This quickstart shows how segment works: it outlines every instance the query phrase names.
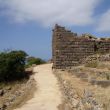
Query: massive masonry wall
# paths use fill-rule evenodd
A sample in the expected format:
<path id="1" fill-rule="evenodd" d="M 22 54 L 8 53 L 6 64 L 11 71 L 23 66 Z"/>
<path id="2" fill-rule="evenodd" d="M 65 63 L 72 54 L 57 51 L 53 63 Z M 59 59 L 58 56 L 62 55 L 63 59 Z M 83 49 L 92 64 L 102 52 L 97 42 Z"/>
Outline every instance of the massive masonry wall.
<path id="1" fill-rule="evenodd" d="M 98 52 L 99 53 L 106 53 L 110 52 L 110 39 L 100 39 L 100 40 L 95 38 L 91 36 L 84 35 L 80 36 L 77 36 L 77 34 L 65 29 L 66 28 L 56 25 L 55 26 L 55 27 L 53 31 L 52 47 L 53 61 L 53 68 L 59 69 L 63 69 L 70 68 L 74 66 L 78 66 L 78 65 L 82 64 L 82 59 L 83 61 L 85 57 L 86 59 L 88 55 L 89 56 L 94 54 Z"/>

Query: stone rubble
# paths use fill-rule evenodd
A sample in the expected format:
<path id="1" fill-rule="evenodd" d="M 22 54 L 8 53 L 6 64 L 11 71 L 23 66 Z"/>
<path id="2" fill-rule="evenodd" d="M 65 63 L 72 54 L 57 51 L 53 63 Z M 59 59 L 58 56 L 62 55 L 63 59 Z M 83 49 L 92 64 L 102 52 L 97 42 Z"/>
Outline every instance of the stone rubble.
<path id="1" fill-rule="evenodd" d="M 71 84 L 70 82 L 64 79 L 62 79 L 61 74 L 58 72 L 59 73 L 55 72 L 54 72 L 57 77 L 59 81 L 60 87 L 61 85 L 61 90 L 64 97 L 63 97 L 65 102 L 65 99 L 67 103 L 65 104 L 68 104 L 68 108 L 71 108 L 66 110 L 103 110 L 103 106 L 97 102 L 95 98 L 94 99 L 94 94 L 89 90 L 88 89 L 84 89 L 83 95 L 81 96 L 78 95 L 75 89 Z"/>
<path id="2" fill-rule="evenodd" d="M 18 98 L 23 97 L 26 93 L 28 91 L 35 85 L 35 81 L 33 77 L 31 75 L 31 77 L 26 83 L 21 85 L 21 88 L 13 93 L 11 93 L 11 88 L 10 87 L 6 89 L 1 89 L 0 92 L 0 97 L 2 97 L 6 98 L 5 102 L 1 104 L 0 105 L 0 110 L 8 110 L 9 107 L 13 105 Z M 6 97 L 7 95 L 7 99 Z"/>

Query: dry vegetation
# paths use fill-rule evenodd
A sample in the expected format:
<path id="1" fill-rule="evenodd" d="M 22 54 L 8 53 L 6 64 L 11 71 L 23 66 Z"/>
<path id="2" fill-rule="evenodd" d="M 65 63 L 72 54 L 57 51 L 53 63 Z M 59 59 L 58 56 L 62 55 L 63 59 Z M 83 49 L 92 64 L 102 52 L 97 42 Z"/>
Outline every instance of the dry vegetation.
<path id="1" fill-rule="evenodd" d="M 33 97 L 34 92 L 36 88 L 35 85 L 36 87 L 36 83 L 34 79 L 32 74 L 28 73 L 30 74 L 29 79 L 23 79 L 19 81 L 19 80 L 17 81 L 5 83 L 0 83 L 0 110 L 14 110 L 12 109 L 17 108 L 21 106 L 28 100 Z"/>
<path id="2" fill-rule="evenodd" d="M 94 99 L 103 109 L 100 110 L 110 110 L 110 94 L 109 96 L 110 92 L 110 62 L 101 62 L 95 63 L 97 62 L 93 62 L 87 66 L 87 65 L 76 67 L 74 67 L 70 70 L 62 71 L 58 71 L 60 70 L 56 71 L 56 73 L 57 77 L 61 77 L 59 79 L 64 81 L 69 82 L 69 86 L 73 87 L 79 98 L 82 99 L 84 98 L 84 92 L 85 90 L 90 91 L 93 95 Z M 91 110 L 96 110 L 91 107 L 93 106 L 88 104 L 90 103 L 86 103 L 82 106 L 84 106 L 84 108 L 80 110 L 88 110 L 88 107 Z M 95 65 L 93 64 L 96 63 Z M 71 93 L 71 88 L 70 91 Z"/>
<path id="3" fill-rule="evenodd" d="M 31 86 L 33 86 L 33 88 L 28 85 L 28 87 L 26 87 L 27 85 L 26 86 L 27 81 L 23 81 L 18 83 L 16 82 L 15 84 L 11 85 L 10 84 L 4 88 L 5 92 L 3 96 L 0 96 L 0 105 L 3 110 L 13 110 L 13 109 L 21 106 L 22 105 L 28 100 L 33 97 L 33 94 L 35 90 L 34 84 L 34 82 Z"/>

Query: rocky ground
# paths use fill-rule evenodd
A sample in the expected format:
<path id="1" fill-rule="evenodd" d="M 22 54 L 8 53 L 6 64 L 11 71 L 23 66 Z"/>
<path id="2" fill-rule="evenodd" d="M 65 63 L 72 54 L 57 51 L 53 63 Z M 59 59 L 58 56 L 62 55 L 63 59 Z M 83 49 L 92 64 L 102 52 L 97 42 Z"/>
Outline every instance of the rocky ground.
<path id="1" fill-rule="evenodd" d="M 29 79 L 25 79 L 21 81 L 17 81 L 12 83 L 5 84 L 1 84 L 0 87 L 0 110 L 12 110 L 17 107 L 20 107 L 22 105 L 28 100 L 33 97 L 34 92 L 36 88 L 35 87 L 36 83 L 33 77 L 33 75 L 31 75 Z"/>
<path id="2" fill-rule="evenodd" d="M 34 75 L 31 76 L 29 80 L 26 80 L 21 82 L 17 82 L 13 84 L 13 83 L 6 86 L 0 89 L 0 110 L 37 110 L 58 110 L 58 106 L 62 103 L 62 97 L 59 85 L 57 79 L 53 73 L 52 72 L 52 64 L 44 64 L 46 65 L 35 66 L 33 69 Z M 36 89 L 37 87 L 37 91 Z"/>
<path id="3" fill-rule="evenodd" d="M 37 84 L 37 91 L 35 91 L 34 97 L 26 102 L 22 107 L 15 109 L 16 110 L 58 110 L 59 103 L 60 104 L 62 103 L 62 99 L 61 96 L 62 98 L 61 92 L 59 88 L 60 88 L 58 82 L 57 78 L 56 78 L 52 72 L 52 64 L 43 64 L 45 65 L 41 65 L 34 67 L 34 73 L 35 71 L 34 79 L 36 80 Z"/>
<path id="4" fill-rule="evenodd" d="M 61 90 L 64 97 L 64 101 L 63 105 L 60 106 L 61 110 L 110 110 L 110 94 L 109 96 L 110 90 L 110 85 L 109 81 L 106 77 L 106 72 L 110 72 L 106 65 L 106 70 L 103 65 L 103 71 L 99 68 L 89 68 L 82 66 L 79 67 L 77 67 L 71 70 L 65 70 L 67 71 L 61 70 L 54 70 L 54 73 L 57 77 L 59 81 L 60 87 L 61 85 Z M 95 81 L 93 82 L 99 82 L 97 83 L 93 83 L 92 79 L 89 77 L 96 77 Z"/>
<path id="5" fill-rule="evenodd" d="M 109 66 L 110 62 L 103 62 L 95 68 L 83 66 L 75 67 L 70 70 L 53 70 L 52 72 L 52 64 L 47 64 L 34 67 L 34 72 L 35 74 L 28 80 L 26 80 L 20 83 L 17 83 L 13 85 L 12 86 L 8 85 L 4 88 L 0 88 L 0 110 L 14 110 L 12 109 L 19 110 L 69 110 L 110 110 L 110 90 L 109 75 L 108 77 L 110 71 Z M 36 90 L 37 87 L 37 92 Z"/>
<path id="6" fill-rule="evenodd" d="M 54 70 L 54 74 L 55 74 L 59 81 L 60 87 L 61 85 L 61 89 L 63 96 L 63 102 L 65 102 L 58 107 L 62 110 L 110 110 L 110 73 L 110 55 L 107 55 L 107 58 L 105 55 L 102 57 L 103 56 L 97 58 L 100 58 L 100 60 L 96 60 L 98 59 L 94 57 L 92 57 L 92 60 L 81 66 L 77 66 L 67 70 Z M 95 60 L 93 59 L 95 58 Z"/>

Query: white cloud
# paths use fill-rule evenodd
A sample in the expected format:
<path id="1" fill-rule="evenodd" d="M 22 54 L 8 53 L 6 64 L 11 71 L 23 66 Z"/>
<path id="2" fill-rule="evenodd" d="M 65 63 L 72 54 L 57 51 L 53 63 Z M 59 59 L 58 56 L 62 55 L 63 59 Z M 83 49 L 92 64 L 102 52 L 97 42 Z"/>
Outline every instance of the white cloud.
<path id="1" fill-rule="evenodd" d="M 103 32 L 110 32 L 110 9 L 102 15 L 101 16 L 101 17 L 98 24 L 97 30 Z"/>
<path id="2" fill-rule="evenodd" d="M 51 25 L 55 23 L 65 24 L 72 25 L 86 25 L 90 24 L 94 21 L 93 18 L 94 10 L 97 5 L 98 4 L 100 0 L 0 0 L 0 6 L 3 8 L 2 13 L 9 16 L 13 20 L 17 22 L 25 22 L 29 20 L 31 21 L 35 21 L 41 23 L 46 26 Z"/>

